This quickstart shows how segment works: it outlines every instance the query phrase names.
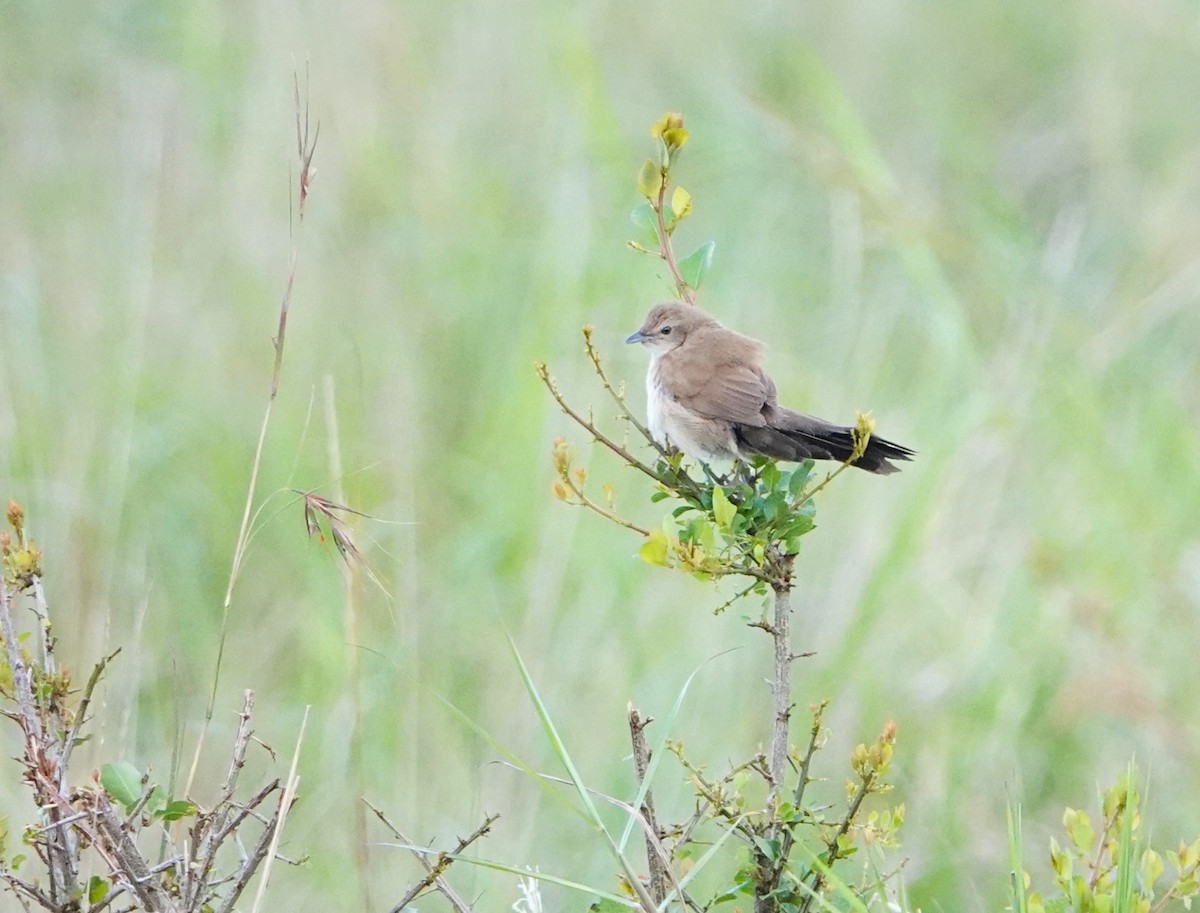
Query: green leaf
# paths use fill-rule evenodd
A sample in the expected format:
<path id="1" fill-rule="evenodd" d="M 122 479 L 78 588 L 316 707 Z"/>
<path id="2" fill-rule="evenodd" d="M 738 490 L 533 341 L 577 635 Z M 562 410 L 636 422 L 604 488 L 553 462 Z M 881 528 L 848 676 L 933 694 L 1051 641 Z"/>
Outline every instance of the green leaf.
<path id="1" fill-rule="evenodd" d="M 190 801 L 182 800 L 172 800 L 163 807 L 158 814 L 163 821 L 170 822 L 194 815 L 198 810 L 196 805 Z"/>
<path id="2" fill-rule="evenodd" d="M 170 800 L 165 790 L 160 786 L 157 785 L 152 788 L 151 794 L 146 806 L 149 809 L 155 814 L 159 814 Z"/>
<path id="3" fill-rule="evenodd" d="M 788 484 L 789 493 L 794 497 L 798 496 L 802 492 L 809 482 L 811 478 L 809 471 L 803 466 L 797 466 L 791 473 Z"/>
<path id="4" fill-rule="evenodd" d="M 89 907 L 98 903 L 108 894 L 108 884 L 106 880 L 98 876 L 94 876 L 88 881 L 87 898 Z"/>
<path id="5" fill-rule="evenodd" d="M 763 857 L 770 861 L 774 861 L 778 859 L 780 851 L 780 844 L 778 840 L 765 838 L 756 836 L 753 841 L 755 846 Z"/>
<path id="6" fill-rule="evenodd" d="M 678 265 L 681 276 L 690 288 L 698 290 L 711 267 L 715 246 L 715 241 L 709 241 L 698 248 L 681 261 Z"/>
<path id="7" fill-rule="evenodd" d="M 662 187 L 663 178 L 660 166 L 648 158 L 642 165 L 637 177 L 637 186 L 638 192 L 649 200 L 656 199 Z"/>
<path id="8" fill-rule="evenodd" d="M 592 798 L 592 791 L 586 787 L 552 719 L 514 642 L 510 636 L 509 646 L 516 661 L 523 682 L 554 751 L 576 790 L 584 811 L 597 832 L 605 838 L 605 843 L 635 892 L 644 909 L 654 908 L 654 902 L 638 879 L 638 874 L 631 863 L 617 846 L 599 814 Z"/>
<path id="9" fill-rule="evenodd" d="M 1082 853 L 1086 854 L 1090 851 L 1095 838 L 1095 832 L 1088 815 L 1084 812 L 1068 808 L 1063 817 L 1063 825 L 1075 847 Z"/>
<path id="10" fill-rule="evenodd" d="M 141 772 L 129 762 L 122 761 L 115 763 L 107 763 L 101 766 L 100 782 L 107 793 L 128 809 L 133 807 L 141 798 L 142 776 Z"/>
<path id="11" fill-rule="evenodd" d="M 681 186 L 676 186 L 671 197 L 671 210 L 676 220 L 681 220 L 691 213 L 692 207 L 692 196 Z"/>
<path id="12" fill-rule="evenodd" d="M 1073 867 L 1070 855 L 1062 849 L 1055 838 L 1051 836 L 1050 847 L 1051 864 L 1060 886 L 1067 886 L 1071 880 Z"/>
<path id="13" fill-rule="evenodd" d="M 614 902 L 608 899 L 602 899 L 590 906 L 589 910 L 593 913 L 624 913 L 629 910 L 628 906 Z"/>
<path id="14" fill-rule="evenodd" d="M 1164 870 L 1164 864 L 1161 856 L 1151 848 L 1147 848 L 1143 852 L 1140 869 L 1140 874 L 1143 888 L 1151 891 Z"/>
<path id="15" fill-rule="evenodd" d="M 657 566 L 669 567 L 668 552 L 668 539 L 661 529 L 652 529 L 639 550 L 639 555 L 646 563 Z"/>
<path id="16" fill-rule="evenodd" d="M 784 538 L 794 538 L 805 534 L 811 531 L 815 525 L 812 517 L 804 514 L 795 514 L 783 527 L 779 532 L 779 535 Z"/>
<path id="17" fill-rule="evenodd" d="M 713 486 L 713 517 L 722 529 L 728 529 L 737 513 L 735 506 L 729 500 L 721 486 Z"/>
<path id="18" fill-rule="evenodd" d="M 638 230 L 639 234 L 638 241 L 647 246 L 657 251 L 660 246 L 656 214 L 648 202 L 642 202 L 630 212 L 630 221 Z"/>

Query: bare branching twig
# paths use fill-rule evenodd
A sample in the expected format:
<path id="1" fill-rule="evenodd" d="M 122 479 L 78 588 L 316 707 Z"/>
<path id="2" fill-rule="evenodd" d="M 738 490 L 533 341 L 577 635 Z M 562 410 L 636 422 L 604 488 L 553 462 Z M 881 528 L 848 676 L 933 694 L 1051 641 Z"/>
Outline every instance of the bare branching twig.
<path id="1" fill-rule="evenodd" d="M 433 862 L 424 859 L 421 854 L 417 854 L 426 870 L 426 875 L 409 888 L 399 902 L 391 908 L 391 913 L 400 913 L 413 901 L 441 879 L 446 870 L 467 847 L 488 834 L 499 815 L 488 815 L 480 826 L 467 837 L 459 839 L 454 850 L 438 853 Z M 371 806 L 373 810 L 395 834 L 400 834 L 383 816 L 378 810 Z"/>

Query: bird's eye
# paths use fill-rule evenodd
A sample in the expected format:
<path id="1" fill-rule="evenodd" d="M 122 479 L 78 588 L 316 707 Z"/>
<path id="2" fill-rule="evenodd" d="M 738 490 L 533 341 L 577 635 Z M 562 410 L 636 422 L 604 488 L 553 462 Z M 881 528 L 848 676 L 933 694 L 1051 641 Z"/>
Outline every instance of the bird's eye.
<path id="1" fill-rule="evenodd" d="M 665 336 L 670 334 L 672 331 L 672 326 L 666 326 L 661 329 L 661 334 Z"/>

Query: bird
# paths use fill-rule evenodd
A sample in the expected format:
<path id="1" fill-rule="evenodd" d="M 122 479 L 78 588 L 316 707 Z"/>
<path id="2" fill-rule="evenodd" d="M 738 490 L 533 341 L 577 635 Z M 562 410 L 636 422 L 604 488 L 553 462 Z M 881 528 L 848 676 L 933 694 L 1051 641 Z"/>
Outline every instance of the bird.
<path id="1" fill-rule="evenodd" d="M 671 446 L 705 463 L 762 456 L 784 461 L 825 460 L 848 461 L 854 450 L 853 429 L 783 407 L 777 401 L 776 385 L 760 364 L 765 344 L 726 327 L 695 304 L 667 300 L 652 307 L 639 330 L 627 337 L 626 344 L 641 343 L 651 354 L 647 377 L 648 430 L 662 446 Z M 883 476 L 900 470 L 892 461 L 910 461 L 916 451 L 873 435 L 865 451 L 852 465 Z"/>

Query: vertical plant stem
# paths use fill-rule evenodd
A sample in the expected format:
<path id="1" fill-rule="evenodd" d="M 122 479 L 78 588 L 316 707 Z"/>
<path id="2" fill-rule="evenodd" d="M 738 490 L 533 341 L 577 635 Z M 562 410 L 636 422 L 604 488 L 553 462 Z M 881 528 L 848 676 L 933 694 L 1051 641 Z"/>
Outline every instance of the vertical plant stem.
<path id="1" fill-rule="evenodd" d="M 278 394 L 284 356 L 287 325 L 298 262 L 298 243 L 290 215 L 292 200 L 289 196 L 289 222 L 292 246 L 286 283 L 280 304 L 277 334 L 272 341 L 275 353 L 270 387 L 251 470 L 241 524 L 235 546 L 223 607 L 217 654 L 209 699 L 183 794 L 188 794 L 194 781 L 209 726 L 213 716 L 218 690 L 234 589 L 249 540 L 251 517 L 272 409 Z M 302 225 L 308 191 L 315 174 L 311 164 L 319 134 L 319 123 L 310 143 L 307 96 L 302 111 L 298 75 L 294 75 L 295 95 L 295 119 L 299 168 L 298 203 L 298 217 Z"/>
<path id="2" fill-rule="evenodd" d="M 795 556 L 786 556 L 781 561 L 780 572 L 772 584 L 774 595 L 774 617 L 770 629 L 774 650 L 774 676 L 772 682 L 773 711 L 772 730 L 768 760 L 769 789 L 767 800 L 767 811 L 770 822 L 764 836 L 769 840 L 779 840 L 783 829 L 778 817 L 780 798 L 783 793 L 788 765 L 791 704 L 791 671 L 793 656 L 790 631 L 791 601 Z M 775 913 L 779 902 L 772 896 L 779 885 L 787 860 L 781 850 L 777 859 L 758 854 L 758 862 L 762 876 L 755 886 L 754 913 Z"/>
<path id="3" fill-rule="evenodd" d="M 656 203 L 651 203 L 655 213 L 660 240 L 660 255 L 669 268 L 680 299 L 689 304 L 695 304 L 695 293 L 683 278 L 674 253 L 669 232 L 665 220 L 666 192 L 670 182 L 668 169 L 663 169 L 661 182 Z"/>
<path id="4" fill-rule="evenodd" d="M 355 795 L 362 796 L 366 793 L 363 731 L 362 683 L 359 664 L 360 636 L 359 580 L 356 563 L 342 560 L 339 564 L 343 586 L 344 608 L 343 614 L 348 684 L 351 697 L 351 724 L 349 754 L 351 773 Z M 326 373 L 324 380 L 324 404 L 327 433 L 327 451 L 334 499 L 341 504 L 347 503 L 342 481 L 343 471 L 334 376 Z M 353 810 L 355 837 L 355 857 L 361 906 L 365 910 L 375 909 L 370 889 L 370 842 L 367 836 L 365 809 L 362 803 L 355 801 Z"/>
<path id="5" fill-rule="evenodd" d="M 768 807 L 773 811 L 777 806 L 787 773 L 791 703 L 791 671 L 793 656 L 790 631 L 791 602 L 794 556 L 783 558 L 784 566 L 779 582 L 773 583 L 774 599 L 774 615 L 772 629 L 774 648 L 774 675 L 772 687 L 774 713 L 769 758 L 770 789 L 768 796 Z"/>
<path id="6" fill-rule="evenodd" d="M 650 894 L 656 905 L 661 905 L 667 896 L 667 873 L 659 853 L 658 836 L 659 831 L 651 791 L 646 789 L 641 810 L 651 833 L 646 833 L 646 851 L 650 885 Z M 628 719 L 630 728 L 635 766 L 639 788 L 644 782 L 650 760 L 650 752 L 643 732 L 651 719 L 642 720 L 638 711 L 630 706 Z"/>

